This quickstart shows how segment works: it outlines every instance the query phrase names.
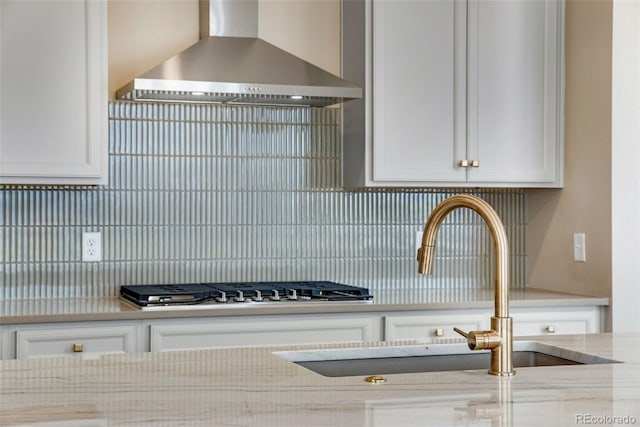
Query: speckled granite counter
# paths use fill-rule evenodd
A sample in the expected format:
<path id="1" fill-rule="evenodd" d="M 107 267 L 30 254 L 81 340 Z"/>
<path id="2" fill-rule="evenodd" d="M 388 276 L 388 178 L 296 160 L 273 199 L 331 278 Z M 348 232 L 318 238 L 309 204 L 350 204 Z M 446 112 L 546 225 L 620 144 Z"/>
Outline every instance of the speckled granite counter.
<path id="1" fill-rule="evenodd" d="M 162 308 L 151 311 L 143 311 L 113 297 L 85 299 L 22 300 L 0 302 L 0 324 L 15 324 L 57 322 L 146 319 L 277 314 L 332 313 L 351 312 L 404 311 L 450 309 L 493 308 L 493 289 L 437 289 L 417 288 L 415 289 L 373 291 L 374 299 L 372 303 L 354 302 L 333 303 L 329 302 L 271 303 L 222 304 L 187 308 L 180 307 Z M 528 288 L 518 288 L 510 291 L 510 307 L 595 306 L 607 306 L 610 299 L 585 296 Z"/>
<path id="2" fill-rule="evenodd" d="M 297 426 L 386 426 L 393 427 L 467 425 L 536 426 L 560 426 L 594 424 L 640 425 L 640 334 L 594 334 L 588 335 L 542 337 L 533 339 L 545 343 L 624 362 L 613 364 L 520 368 L 512 379 L 489 376 L 485 370 L 386 375 L 388 381 L 383 384 L 368 384 L 359 376 L 335 378 L 323 377 L 272 354 L 285 348 L 253 348 L 113 355 L 92 359 L 76 357 L 0 361 L 0 425 L 61 426 Z"/>

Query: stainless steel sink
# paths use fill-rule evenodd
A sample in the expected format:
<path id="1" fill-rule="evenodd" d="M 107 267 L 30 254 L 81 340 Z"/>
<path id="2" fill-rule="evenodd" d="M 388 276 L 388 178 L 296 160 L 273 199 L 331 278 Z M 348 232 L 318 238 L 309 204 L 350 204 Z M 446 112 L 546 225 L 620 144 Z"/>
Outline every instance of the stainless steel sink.
<path id="1" fill-rule="evenodd" d="M 322 350 L 282 352 L 273 353 L 278 356 L 325 376 L 332 377 L 369 375 L 486 369 L 490 367 L 490 351 L 471 351 L 465 343 L 459 344 L 446 344 L 353 348 Z M 612 363 L 619 363 L 617 361 L 549 345 L 534 341 L 514 341 L 513 363 L 515 368 Z"/>

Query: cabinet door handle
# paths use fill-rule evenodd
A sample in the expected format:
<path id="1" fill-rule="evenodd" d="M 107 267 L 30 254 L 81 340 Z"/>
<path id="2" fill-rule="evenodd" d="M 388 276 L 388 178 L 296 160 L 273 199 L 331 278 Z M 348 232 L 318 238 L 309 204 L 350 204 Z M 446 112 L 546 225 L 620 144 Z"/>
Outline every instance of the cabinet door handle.
<path id="1" fill-rule="evenodd" d="M 444 336 L 444 330 L 441 328 L 436 328 L 434 331 L 434 335 L 438 337 L 440 337 Z"/>
<path id="2" fill-rule="evenodd" d="M 556 331 L 556 329 L 554 325 L 549 325 L 544 329 L 549 333 L 555 333 Z"/>
<path id="3" fill-rule="evenodd" d="M 73 352 L 77 353 L 79 352 L 83 352 L 83 344 L 81 343 L 74 343 L 72 347 Z"/>
<path id="4" fill-rule="evenodd" d="M 479 160 L 473 160 L 463 159 L 458 162 L 459 167 L 465 167 L 463 168 L 472 167 L 479 167 Z"/>

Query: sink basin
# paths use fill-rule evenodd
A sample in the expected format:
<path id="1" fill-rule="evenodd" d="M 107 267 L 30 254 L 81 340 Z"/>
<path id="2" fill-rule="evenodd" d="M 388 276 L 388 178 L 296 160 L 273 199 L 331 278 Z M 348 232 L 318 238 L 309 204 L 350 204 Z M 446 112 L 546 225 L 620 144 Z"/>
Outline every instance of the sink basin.
<path id="1" fill-rule="evenodd" d="M 408 373 L 488 369 L 490 365 L 490 351 L 471 351 L 465 343 L 458 344 L 436 344 L 403 346 L 375 347 L 275 352 L 274 354 L 327 377 L 333 377 Z M 514 368 L 612 363 L 621 363 L 613 360 L 557 347 L 534 341 L 514 341 Z"/>

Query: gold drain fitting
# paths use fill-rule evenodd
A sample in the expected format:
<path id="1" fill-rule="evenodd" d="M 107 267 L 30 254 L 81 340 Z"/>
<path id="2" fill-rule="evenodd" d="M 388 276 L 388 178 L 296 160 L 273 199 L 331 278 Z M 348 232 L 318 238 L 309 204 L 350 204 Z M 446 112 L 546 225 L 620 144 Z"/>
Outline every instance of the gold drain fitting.
<path id="1" fill-rule="evenodd" d="M 369 376 L 365 378 L 364 381 L 375 384 L 383 383 L 387 381 L 385 377 L 379 376 Z"/>

